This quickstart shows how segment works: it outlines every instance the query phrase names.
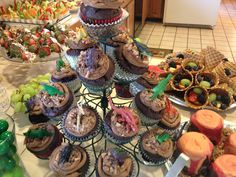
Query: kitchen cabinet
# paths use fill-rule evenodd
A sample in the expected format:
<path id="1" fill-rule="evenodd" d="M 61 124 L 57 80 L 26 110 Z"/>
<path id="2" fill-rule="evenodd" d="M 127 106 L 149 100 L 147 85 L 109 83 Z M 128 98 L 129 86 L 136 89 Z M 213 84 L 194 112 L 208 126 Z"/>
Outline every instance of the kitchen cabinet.
<path id="1" fill-rule="evenodd" d="M 124 23 L 130 35 L 133 36 L 134 34 L 134 27 L 135 11 L 135 0 L 126 0 L 123 5 L 122 7 L 129 12 L 129 17 L 127 19 Z"/>

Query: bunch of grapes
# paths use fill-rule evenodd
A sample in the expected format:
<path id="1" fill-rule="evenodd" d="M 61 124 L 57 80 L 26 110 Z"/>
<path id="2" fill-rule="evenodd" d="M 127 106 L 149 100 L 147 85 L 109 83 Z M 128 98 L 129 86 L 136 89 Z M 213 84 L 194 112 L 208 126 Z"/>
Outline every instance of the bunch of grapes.
<path id="1" fill-rule="evenodd" d="M 42 85 L 41 87 L 40 83 L 49 83 L 50 75 L 51 74 L 46 74 L 44 75 L 40 75 L 37 77 L 30 80 L 27 84 L 21 85 L 20 85 L 18 89 L 14 91 L 11 95 L 11 105 L 14 107 L 15 111 L 15 112 L 20 113 L 18 112 L 24 113 L 28 110 L 26 110 L 25 102 L 29 100 L 31 97 L 35 96 L 38 92 L 42 90 Z"/>

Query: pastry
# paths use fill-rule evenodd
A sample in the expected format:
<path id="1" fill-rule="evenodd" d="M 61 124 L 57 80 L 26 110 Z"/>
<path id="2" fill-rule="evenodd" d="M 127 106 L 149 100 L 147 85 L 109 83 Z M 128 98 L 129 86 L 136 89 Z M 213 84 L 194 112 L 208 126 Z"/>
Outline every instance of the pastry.
<path id="1" fill-rule="evenodd" d="M 236 132 L 235 132 L 231 134 L 230 134 L 225 142 L 224 147 L 224 152 L 227 154 L 232 154 L 236 155 Z"/>
<path id="2" fill-rule="evenodd" d="M 94 137 L 99 133 L 101 126 L 101 119 L 97 112 L 91 107 L 86 105 L 82 105 L 78 104 L 78 106 L 76 106 L 70 109 L 65 115 L 62 121 L 62 127 L 65 134 L 70 140 L 75 141 L 85 141 Z"/>
<path id="3" fill-rule="evenodd" d="M 207 170 L 210 164 L 210 162 L 212 155 L 213 149 L 213 145 L 209 139 L 204 134 L 196 132 L 187 132 L 181 136 L 177 142 L 177 148 L 180 153 L 183 153 L 187 155 L 190 159 L 190 164 L 189 168 L 185 168 L 183 171 L 184 174 L 192 176 L 203 175 L 207 173 Z"/>
<path id="4" fill-rule="evenodd" d="M 201 60 L 188 59 L 184 59 L 182 63 L 182 67 L 184 71 L 190 72 L 191 74 L 195 74 L 200 72 L 204 70 L 204 66 L 202 62 L 201 61 Z"/>
<path id="5" fill-rule="evenodd" d="M 49 159 L 49 166 L 50 168 L 57 176 L 62 177 L 84 177 L 86 174 L 89 168 L 90 159 L 88 154 L 84 148 L 83 148 L 78 145 L 65 144 L 56 148 L 51 155 Z"/>
<path id="6" fill-rule="evenodd" d="M 234 177 L 236 176 L 236 172 L 235 168 L 236 164 L 236 155 L 226 154 L 224 154 L 216 159 L 212 164 L 212 168 L 210 169 L 210 173 L 207 175 L 210 177 Z"/>
<path id="7" fill-rule="evenodd" d="M 223 119 L 220 115 L 213 111 L 209 110 L 200 110 L 196 112 L 191 116 L 190 121 L 191 124 L 189 130 L 192 131 L 197 131 L 204 134 L 205 135 L 215 144 L 218 144 L 221 140 L 221 134 L 223 127 Z"/>
<path id="8" fill-rule="evenodd" d="M 38 95 L 41 105 L 43 114 L 48 117 L 55 120 L 61 120 L 63 113 L 65 113 L 70 107 L 73 103 L 74 97 L 73 99 L 73 95 L 70 89 L 65 85 L 59 82 L 55 82 L 50 85 L 45 84 L 43 85 L 43 89 Z"/>
<path id="9" fill-rule="evenodd" d="M 47 159 L 51 154 L 56 147 L 61 145 L 63 136 L 59 131 L 56 126 L 53 125 L 48 123 L 39 123 L 41 124 L 36 124 L 31 127 L 30 127 L 28 131 L 24 133 L 25 139 L 24 143 L 25 143 L 27 149 L 37 157 L 43 159 Z"/>
<path id="10" fill-rule="evenodd" d="M 207 90 L 200 86 L 192 86 L 194 87 L 190 87 L 187 91 L 186 89 L 184 97 L 185 102 L 189 105 L 189 107 L 196 109 L 200 109 L 204 107 L 208 104 L 208 94 Z"/>
<path id="11" fill-rule="evenodd" d="M 196 84 L 206 89 L 210 89 L 213 88 L 219 84 L 219 79 L 218 75 L 213 72 L 201 72 L 197 74 L 195 78 Z"/>
<path id="12" fill-rule="evenodd" d="M 148 131 L 141 135 L 139 143 L 139 148 L 141 152 L 143 158 L 147 161 L 155 163 L 162 163 L 172 156 L 174 149 L 174 143 L 171 138 L 170 135 L 163 130 L 158 128 L 153 129 L 149 130 Z"/>
<path id="13" fill-rule="evenodd" d="M 114 148 L 102 152 L 100 156 L 98 158 L 96 166 L 96 172 L 97 176 L 102 177 L 131 177 L 133 173 L 133 169 L 134 163 L 132 159 L 129 154 L 125 151 L 121 149 L 115 148 Z"/>
<path id="14" fill-rule="evenodd" d="M 170 84 L 173 90 L 178 91 L 185 91 L 192 86 L 194 79 L 192 74 L 188 72 L 187 72 L 180 71 L 176 73 L 170 82 Z"/>

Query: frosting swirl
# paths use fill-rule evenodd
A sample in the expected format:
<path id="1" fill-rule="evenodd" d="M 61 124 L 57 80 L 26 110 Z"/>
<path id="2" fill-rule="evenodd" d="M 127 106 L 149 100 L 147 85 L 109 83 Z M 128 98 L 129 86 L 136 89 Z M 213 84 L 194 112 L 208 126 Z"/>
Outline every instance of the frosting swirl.
<path id="1" fill-rule="evenodd" d="M 77 127 L 77 118 L 79 111 L 78 107 L 75 107 L 71 109 L 67 115 L 66 119 L 65 120 L 65 125 L 64 125 L 67 131 L 72 134 L 79 137 L 84 136 L 91 132 L 94 128 L 96 126 L 97 120 L 96 115 L 90 108 L 83 106 L 83 114 L 80 119 L 80 125 L 78 130 Z"/>
<path id="2" fill-rule="evenodd" d="M 164 133 L 164 130 L 158 129 L 154 129 L 149 131 L 142 137 L 142 145 L 144 149 L 144 150 L 156 155 L 156 154 L 165 158 L 169 158 L 172 155 L 173 151 L 173 141 L 170 139 L 167 140 L 167 141 L 160 143 L 156 140 L 156 136 L 161 134 Z"/>
<path id="3" fill-rule="evenodd" d="M 123 45 L 123 47 L 122 51 L 123 55 L 129 63 L 130 63 L 138 67 L 142 67 L 145 68 L 149 65 L 145 63 L 144 64 L 143 58 L 141 56 L 139 51 L 138 50 L 138 49 L 134 43 L 129 43 L 131 44 L 127 44 Z"/>
<path id="4" fill-rule="evenodd" d="M 74 71 L 67 65 L 68 66 L 62 67 L 60 71 L 56 70 L 55 69 L 52 73 L 52 80 L 58 82 L 56 81 L 61 81 L 63 82 L 65 80 L 76 78 L 77 76 L 76 72 Z"/>
<path id="5" fill-rule="evenodd" d="M 104 9 L 117 9 L 121 6 L 124 1 L 125 0 L 82 0 L 82 1 L 86 6 L 90 6 L 95 8 Z"/>
<path id="6" fill-rule="evenodd" d="M 133 163 L 131 158 L 127 155 L 124 157 L 123 158 L 119 156 L 117 157 L 114 155 L 113 154 L 112 150 L 108 150 L 107 152 L 104 152 L 99 156 L 98 161 L 98 172 L 100 177 L 128 177 L 131 175 L 132 171 Z"/>
<path id="7" fill-rule="evenodd" d="M 79 57 L 77 64 L 77 72 L 83 77 L 89 80 L 95 80 L 100 78 L 104 76 L 107 72 L 109 68 L 109 59 L 99 48 L 93 47 L 95 48 L 91 48 L 85 51 L 82 51 Z"/>
<path id="8" fill-rule="evenodd" d="M 115 47 L 120 46 L 120 45 L 128 43 L 132 40 L 126 32 L 122 32 L 115 36 L 107 39 L 106 42 L 107 44 Z"/>
<path id="9" fill-rule="evenodd" d="M 162 110 L 166 107 L 166 103 L 165 99 L 166 99 L 164 95 L 162 95 L 159 99 L 158 97 L 153 100 L 149 98 L 153 95 L 153 94 L 151 90 L 143 90 L 140 94 L 140 99 L 143 104 L 148 107 L 152 110 L 156 112 L 158 112 Z"/>
<path id="10" fill-rule="evenodd" d="M 66 146 L 69 146 L 67 145 L 61 145 L 54 150 L 50 157 L 49 162 L 49 166 L 51 170 L 61 177 L 68 176 L 75 177 L 80 176 L 82 172 L 80 171 L 86 164 L 88 160 L 88 157 L 86 151 L 78 145 L 72 145 L 72 150 L 69 158 L 67 162 L 63 163 L 59 163 L 61 154 Z"/>

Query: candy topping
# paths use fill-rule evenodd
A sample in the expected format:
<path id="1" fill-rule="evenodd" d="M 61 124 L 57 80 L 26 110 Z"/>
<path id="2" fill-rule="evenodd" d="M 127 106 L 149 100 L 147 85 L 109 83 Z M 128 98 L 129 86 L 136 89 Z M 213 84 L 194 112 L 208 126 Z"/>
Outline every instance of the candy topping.
<path id="1" fill-rule="evenodd" d="M 137 121 L 134 118 L 128 107 L 118 108 L 112 103 L 111 96 L 109 99 L 109 103 L 111 107 L 115 112 L 121 116 L 121 119 L 120 117 L 119 121 L 124 122 L 126 122 L 129 127 L 130 125 L 130 127 L 133 131 L 137 131 L 138 127 L 137 125 Z"/>
<path id="2" fill-rule="evenodd" d="M 155 137 L 157 142 L 160 144 L 161 144 L 166 141 L 170 139 L 171 138 L 169 134 L 164 132 L 162 134 L 158 135 Z"/>
<path id="3" fill-rule="evenodd" d="M 37 129 L 33 130 L 29 130 L 25 133 L 23 133 L 24 135 L 25 136 L 29 138 L 36 139 L 43 139 L 45 137 L 49 137 L 53 135 L 53 134 L 45 129 Z"/>
<path id="4" fill-rule="evenodd" d="M 79 130 L 80 125 L 82 116 L 85 114 L 82 106 L 82 103 L 77 102 L 78 111 L 77 118 L 77 130 Z"/>
<path id="5" fill-rule="evenodd" d="M 60 54 L 60 58 L 56 61 L 56 69 L 59 73 L 61 71 L 61 67 L 62 69 L 65 65 L 64 61 L 62 59 Z"/>
<path id="6" fill-rule="evenodd" d="M 65 94 L 59 90 L 55 87 L 51 86 L 47 84 L 43 84 L 42 87 L 43 85 L 43 90 L 47 92 L 50 96 L 61 95 Z"/>

